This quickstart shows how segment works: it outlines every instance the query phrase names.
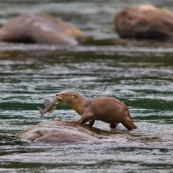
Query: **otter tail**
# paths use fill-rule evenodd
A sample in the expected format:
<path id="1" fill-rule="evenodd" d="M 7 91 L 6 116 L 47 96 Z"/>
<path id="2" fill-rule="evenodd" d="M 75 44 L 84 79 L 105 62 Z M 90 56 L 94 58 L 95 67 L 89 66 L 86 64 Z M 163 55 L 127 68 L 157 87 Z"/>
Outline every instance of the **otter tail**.
<path id="1" fill-rule="evenodd" d="M 123 122 L 122 123 L 128 130 L 132 130 L 137 128 L 135 124 L 133 123 L 132 119 L 128 110 L 127 111 L 127 116 Z"/>
<path id="2" fill-rule="evenodd" d="M 121 123 L 129 130 L 132 130 L 138 128 L 136 126 L 131 119 L 127 118 L 126 119 L 126 120 Z"/>

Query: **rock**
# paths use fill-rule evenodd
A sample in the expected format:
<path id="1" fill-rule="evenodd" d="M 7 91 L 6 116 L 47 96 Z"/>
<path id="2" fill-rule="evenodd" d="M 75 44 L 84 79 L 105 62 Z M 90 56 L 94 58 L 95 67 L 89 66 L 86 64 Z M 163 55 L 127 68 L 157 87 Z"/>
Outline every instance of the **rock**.
<path id="1" fill-rule="evenodd" d="M 163 40 L 172 39 L 173 37 L 173 13 L 167 9 L 159 8 L 149 4 L 144 4 L 146 5 L 142 5 L 125 8 L 123 9 L 116 15 L 115 20 L 116 29 L 121 38 L 126 38 L 149 39 Z"/>
<path id="2" fill-rule="evenodd" d="M 64 46 L 70 45 L 71 46 L 77 45 L 78 43 L 83 41 L 88 38 L 83 32 L 69 24 L 56 17 L 46 14 L 24 14 L 22 15 L 17 17 L 7 22 L 0 30 L 0 39 L 1 41 L 10 42 L 29 43 L 50 44 L 54 44 Z"/>
<path id="3" fill-rule="evenodd" d="M 114 130 L 108 131 L 99 129 L 94 127 L 90 127 L 85 125 L 79 125 L 78 123 L 58 121 L 58 119 L 55 121 L 48 121 L 42 122 L 36 125 L 16 134 L 16 136 L 22 140 L 30 142 L 49 144 L 56 145 L 60 145 L 83 144 L 104 144 L 117 145 L 121 146 L 125 144 L 142 146 L 144 144 L 154 145 L 162 143 L 165 141 L 168 142 L 168 141 L 172 142 L 171 134 L 172 135 L 173 135 L 173 131 L 171 130 L 166 130 L 146 131 L 142 131 L 137 129 L 129 132 L 130 131 L 124 130 Z"/>
<path id="4" fill-rule="evenodd" d="M 60 144 L 64 143 L 71 144 L 77 143 L 98 142 L 100 138 L 104 139 L 115 140 L 115 135 L 121 132 L 114 132 L 114 133 L 87 126 L 82 126 L 77 123 L 69 122 L 57 121 L 53 120 L 55 121 L 42 122 L 22 132 L 19 132 L 16 136 L 22 139 L 22 140 L 26 140 L 34 142 L 39 142 L 53 144 Z"/>

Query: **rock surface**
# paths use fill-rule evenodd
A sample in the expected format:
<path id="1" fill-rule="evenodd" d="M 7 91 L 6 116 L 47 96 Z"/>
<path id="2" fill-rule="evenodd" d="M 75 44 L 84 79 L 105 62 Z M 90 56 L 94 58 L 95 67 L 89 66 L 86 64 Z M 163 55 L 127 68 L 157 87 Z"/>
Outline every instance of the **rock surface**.
<path id="1" fill-rule="evenodd" d="M 18 137 L 24 140 L 27 140 L 35 142 L 40 142 L 53 144 L 57 144 L 68 143 L 68 144 L 75 143 L 83 143 L 90 142 L 94 143 L 95 142 L 99 142 L 99 139 L 105 139 L 114 140 L 117 133 L 121 134 L 119 133 L 121 132 L 113 132 L 106 131 L 91 127 L 86 126 L 82 126 L 76 123 L 71 122 L 55 121 L 49 121 L 47 122 L 42 122 L 24 131 L 17 134 L 17 138 Z"/>
<path id="2" fill-rule="evenodd" d="M 116 15 L 115 20 L 116 29 L 121 38 L 126 38 L 149 39 L 163 40 L 172 39 L 173 37 L 173 13 L 167 9 L 159 8 L 149 4 L 144 4 L 146 5 L 142 5 L 125 8 L 123 9 Z"/>
<path id="3" fill-rule="evenodd" d="M 56 120 L 52 121 L 48 121 L 42 122 L 36 125 L 16 134 L 16 136 L 22 140 L 27 141 L 38 143 L 42 143 L 55 145 L 59 145 L 82 144 L 108 144 L 110 143 L 114 145 L 141 145 L 139 146 L 146 145 L 157 145 L 169 142 L 173 142 L 172 141 L 171 135 L 173 134 L 172 130 L 163 130 L 149 131 L 151 132 L 145 131 L 141 131 L 137 129 L 129 132 L 130 131 L 124 130 L 113 130 L 108 131 L 99 129 L 94 127 L 90 127 L 85 125 L 82 126 L 77 123 L 69 122 L 65 122 L 57 120 L 55 121 Z"/>
<path id="4" fill-rule="evenodd" d="M 82 41 L 88 38 L 87 37 L 83 32 L 69 24 L 56 17 L 46 14 L 24 14 L 22 15 L 17 17 L 7 22 L 0 30 L 0 39 L 1 41 L 10 42 L 30 43 L 49 44 L 54 44 L 64 46 L 69 45 L 71 46 L 76 45 L 81 41 Z"/>

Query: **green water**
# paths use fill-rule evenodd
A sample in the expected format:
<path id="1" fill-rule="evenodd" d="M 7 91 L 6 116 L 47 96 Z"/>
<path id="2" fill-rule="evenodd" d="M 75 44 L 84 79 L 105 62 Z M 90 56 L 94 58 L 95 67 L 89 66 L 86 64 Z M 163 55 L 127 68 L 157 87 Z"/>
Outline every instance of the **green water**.
<path id="1" fill-rule="evenodd" d="M 173 91 L 173 58 L 171 55 L 159 56 L 149 56 L 142 53 L 142 56 L 130 55 L 117 55 L 116 52 L 105 55 L 104 52 L 89 52 L 56 50 L 54 51 L 39 51 L 25 52 L 21 51 L 13 52 L 3 52 L 0 62 L 1 76 L 0 125 L 0 145 L 0 150 L 1 170 L 12 172 L 18 171 L 45 172 L 106 172 L 138 172 L 139 170 L 143 172 L 168 172 L 172 170 L 173 147 L 172 134 L 173 136 L 172 105 L 173 101 L 172 97 Z M 92 98 L 102 96 L 113 96 L 125 102 L 128 106 L 134 121 L 138 128 L 138 132 L 131 132 L 132 136 L 123 136 L 115 138 L 115 143 L 105 143 L 98 145 L 54 146 L 22 142 L 15 138 L 15 133 L 40 122 L 49 120 L 53 118 L 58 117 L 66 121 L 79 119 L 78 115 L 68 107 L 57 107 L 57 109 L 52 115 L 46 115 L 44 119 L 39 117 L 37 106 L 41 106 L 45 98 L 53 99 L 56 92 L 71 88 L 79 91 L 87 97 Z M 109 125 L 97 121 L 96 126 L 103 129 L 109 130 Z M 122 130 L 125 128 L 120 126 Z"/>
<path id="2" fill-rule="evenodd" d="M 134 42 L 129 41 L 128 44 L 114 45 L 86 45 L 64 48 L 55 46 L 14 44 L 0 43 L 0 151 L 0 172 L 40 172 L 50 173 L 59 172 L 92 173 L 99 172 L 136 173 L 140 172 L 145 173 L 169 173 L 173 172 L 173 105 L 173 51 L 171 43 L 148 43 Z M 49 120 L 58 117 L 65 121 L 70 121 L 76 119 L 80 119 L 78 115 L 68 107 L 59 106 L 52 114 L 48 114 L 42 119 L 39 114 L 36 106 L 42 106 L 45 98 L 53 99 L 56 93 L 66 89 L 74 89 L 80 92 L 84 95 L 89 98 L 104 96 L 111 96 L 119 99 L 127 104 L 134 122 L 137 126 L 138 130 L 127 132 L 117 137 L 114 142 L 106 142 L 98 144 L 66 145 L 56 146 L 41 144 L 31 143 L 15 138 L 16 133 L 40 122 Z M 74 24 L 98 40 L 110 39 L 118 37 L 113 31 L 112 19 L 116 11 L 125 6 L 131 3 L 128 1 L 109 1 L 104 2 L 90 1 L 89 2 L 71 1 L 61 1 L 57 3 L 54 1 L 47 1 L 36 3 L 32 1 L 23 1 L 20 5 L 16 1 L 0 2 L 1 15 L 0 24 L 5 23 L 7 19 L 29 9 L 33 12 L 41 11 L 53 13 Z M 170 1 L 153 1 L 156 5 L 172 8 Z M 101 122 L 97 122 L 95 126 L 102 129 L 109 130 L 108 124 Z M 121 124 L 119 128 L 124 131 L 125 129 Z"/>

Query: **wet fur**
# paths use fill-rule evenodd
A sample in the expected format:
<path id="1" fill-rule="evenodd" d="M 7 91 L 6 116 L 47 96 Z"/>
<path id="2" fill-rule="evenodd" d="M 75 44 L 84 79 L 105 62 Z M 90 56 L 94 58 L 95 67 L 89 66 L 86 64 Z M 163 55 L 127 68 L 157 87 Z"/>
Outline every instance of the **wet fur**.
<path id="1" fill-rule="evenodd" d="M 133 122 L 130 115 L 129 111 L 126 105 L 122 102 L 115 98 L 111 97 L 102 97 L 94 99 L 88 99 L 77 92 L 69 90 L 65 91 L 63 91 L 59 93 L 57 93 L 56 97 L 60 103 L 66 103 L 70 105 L 80 116 L 81 114 L 81 118 L 78 122 L 81 124 L 85 124 L 88 121 L 90 126 L 93 126 L 95 120 L 100 120 L 104 122 L 109 123 L 111 128 L 115 128 L 118 123 L 121 123 L 129 130 L 135 129 L 136 127 Z"/>

